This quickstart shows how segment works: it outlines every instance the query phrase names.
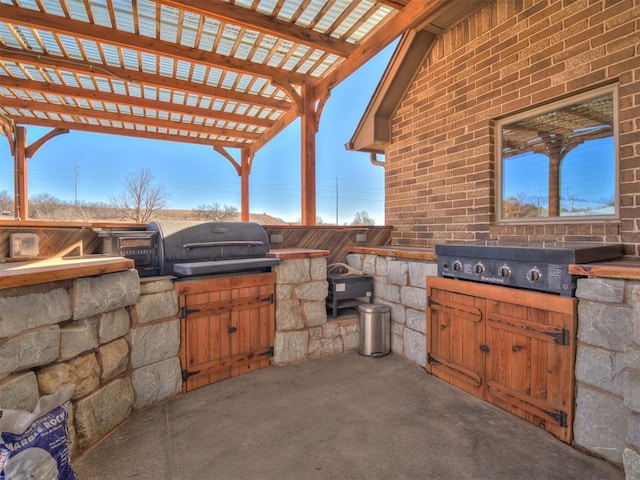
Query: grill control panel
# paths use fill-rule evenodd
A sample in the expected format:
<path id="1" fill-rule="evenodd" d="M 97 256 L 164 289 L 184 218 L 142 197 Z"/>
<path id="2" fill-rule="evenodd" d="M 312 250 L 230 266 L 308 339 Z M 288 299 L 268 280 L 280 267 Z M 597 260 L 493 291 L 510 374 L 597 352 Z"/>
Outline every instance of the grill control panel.
<path id="1" fill-rule="evenodd" d="M 501 259 L 479 259 L 451 256 L 449 257 L 438 255 L 438 276 L 461 279 L 543 291 L 555 293 L 566 296 L 574 295 L 576 279 L 568 273 L 568 265 L 548 263 L 519 262 L 506 262 Z"/>
<path id="2" fill-rule="evenodd" d="M 619 244 L 568 242 L 555 242 L 492 243 L 477 243 L 441 244 L 435 246 L 435 252 L 437 256 L 439 276 L 541 291 L 566 296 L 574 296 L 578 276 L 569 274 L 569 264 L 584 264 L 619 258 L 623 255 L 623 246 Z"/>

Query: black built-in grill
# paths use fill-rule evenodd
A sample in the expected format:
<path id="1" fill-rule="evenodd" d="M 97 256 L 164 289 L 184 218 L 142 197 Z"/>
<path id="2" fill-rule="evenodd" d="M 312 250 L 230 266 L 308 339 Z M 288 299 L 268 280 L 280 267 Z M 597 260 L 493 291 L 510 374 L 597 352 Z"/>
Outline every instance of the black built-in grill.
<path id="1" fill-rule="evenodd" d="M 529 289 L 569 296 L 573 296 L 575 292 L 577 277 L 568 273 L 569 264 L 583 264 L 619 258 L 624 254 L 622 244 L 565 243 L 557 242 L 539 243 L 487 245 L 471 244 L 443 244 L 435 246 L 439 276 Z"/>
<path id="2" fill-rule="evenodd" d="M 276 265 L 280 263 L 279 259 L 267 257 L 269 246 L 268 235 L 261 225 L 253 222 L 200 222 L 178 221 L 151 221 L 146 231 L 130 232 L 119 231 L 101 232 L 105 254 L 125 256 L 134 260 L 140 276 L 167 275 L 175 275 L 183 277 L 269 271 Z"/>

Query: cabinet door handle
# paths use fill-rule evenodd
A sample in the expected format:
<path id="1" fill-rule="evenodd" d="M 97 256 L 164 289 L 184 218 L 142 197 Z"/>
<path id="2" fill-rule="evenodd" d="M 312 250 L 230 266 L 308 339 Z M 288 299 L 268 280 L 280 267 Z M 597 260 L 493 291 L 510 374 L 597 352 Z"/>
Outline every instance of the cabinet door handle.
<path id="1" fill-rule="evenodd" d="M 483 352 L 488 353 L 490 350 L 488 346 L 483 344 L 482 343 L 479 347 L 479 349 Z"/>
<path id="2" fill-rule="evenodd" d="M 229 327 L 228 329 L 228 333 L 234 333 L 238 330 L 237 327 Z"/>

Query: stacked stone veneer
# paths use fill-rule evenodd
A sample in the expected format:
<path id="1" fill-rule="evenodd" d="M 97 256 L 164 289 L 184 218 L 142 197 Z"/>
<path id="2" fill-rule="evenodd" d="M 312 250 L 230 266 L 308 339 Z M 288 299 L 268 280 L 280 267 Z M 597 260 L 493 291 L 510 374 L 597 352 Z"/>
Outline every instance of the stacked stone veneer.
<path id="1" fill-rule="evenodd" d="M 141 408 L 178 393 L 181 389 L 179 355 L 179 321 L 175 316 L 178 310 L 177 298 L 171 281 L 163 278 L 141 283 L 135 270 L 40 285 L 0 290 L 0 408 L 32 410 L 41 395 L 50 394 L 66 383 L 76 384 L 72 399 L 73 415 L 70 427 L 73 455 L 88 448 L 125 419 L 133 409 Z"/>
<path id="2" fill-rule="evenodd" d="M 285 259 L 276 268 L 276 328 L 273 363 L 278 365 L 339 354 L 356 349 L 359 341 L 358 318 L 329 322 L 326 310 L 326 299 L 328 291 L 326 257 L 314 258 Z"/>
<path id="3" fill-rule="evenodd" d="M 391 350 L 424 367 L 426 363 L 426 276 L 437 276 L 437 264 L 433 262 L 400 259 L 369 254 L 351 254 L 347 256 L 347 263 L 365 274 L 374 276 L 374 302 L 389 305 L 391 316 Z"/>
<path id="4" fill-rule="evenodd" d="M 627 479 L 640 479 L 640 282 L 611 279 L 588 278 L 578 280 L 578 336 L 576 370 L 577 389 L 576 410 L 574 426 L 574 439 L 577 444 L 613 462 L 624 465 Z"/>

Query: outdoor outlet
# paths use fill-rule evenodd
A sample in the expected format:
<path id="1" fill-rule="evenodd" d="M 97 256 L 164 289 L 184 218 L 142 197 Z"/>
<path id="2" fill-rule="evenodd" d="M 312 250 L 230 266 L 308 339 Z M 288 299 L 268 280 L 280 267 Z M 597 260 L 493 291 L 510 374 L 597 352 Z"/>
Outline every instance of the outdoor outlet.
<path id="1" fill-rule="evenodd" d="M 39 240 L 37 234 L 21 233 L 15 233 L 10 235 L 10 258 L 32 258 L 38 256 L 39 252 Z"/>
<path id="2" fill-rule="evenodd" d="M 284 240 L 283 234 L 271 234 L 270 237 L 270 243 L 273 244 L 282 243 Z"/>
<path id="3" fill-rule="evenodd" d="M 356 242 L 366 242 L 367 240 L 367 235 L 366 233 L 362 233 L 360 234 L 356 234 Z"/>

